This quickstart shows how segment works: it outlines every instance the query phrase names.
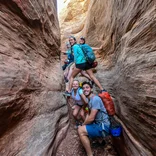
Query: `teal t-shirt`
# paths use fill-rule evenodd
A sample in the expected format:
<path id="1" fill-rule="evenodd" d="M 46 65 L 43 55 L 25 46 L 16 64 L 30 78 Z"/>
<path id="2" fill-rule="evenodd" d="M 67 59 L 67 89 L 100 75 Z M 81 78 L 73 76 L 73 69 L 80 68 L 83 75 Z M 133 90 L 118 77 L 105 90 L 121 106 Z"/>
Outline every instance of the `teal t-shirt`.
<path id="1" fill-rule="evenodd" d="M 69 54 L 71 54 L 71 49 L 69 48 L 65 53 L 68 55 Z"/>
<path id="2" fill-rule="evenodd" d="M 86 62 L 86 60 L 83 52 L 81 48 L 78 44 L 76 44 L 72 46 L 73 51 L 74 55 L 74 60 L 75 64 L 81 64 Z"/>

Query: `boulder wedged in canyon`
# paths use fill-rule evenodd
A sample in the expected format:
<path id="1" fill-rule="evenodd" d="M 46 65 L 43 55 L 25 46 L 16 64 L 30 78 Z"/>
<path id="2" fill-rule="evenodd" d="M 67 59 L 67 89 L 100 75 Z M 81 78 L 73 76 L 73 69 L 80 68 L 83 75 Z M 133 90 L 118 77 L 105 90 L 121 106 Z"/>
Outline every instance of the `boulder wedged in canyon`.
<path id="1" fill-rule="evenodd" d="M 102 49 L 99 53 L 99 64 L 96 76 L 105 88 L 110 92 L 114 99 L 118 116 L 123 122 L 131 136 L 125 138 L 127 144 L 125 148 L 125 155 L 143 155 L 147 156 L 156 154 L 156 144 L 155 140 L 156 136 L 156 95 L 156 27 L 156 4 L 155 0 L 123 0 L 119 1 L 107 0 L 92 0 L 87 13 L 87 17 L 85 17 L 85 24 L 81 32 L 75 35 L 82 34 L 86 37 L 87 42 L 92 46 L 98 46 L 102 45 Z M 67 34 L 61 34 L 65 36 Z M 122 146 L 124 150 L 124 146 Z"/>
<path id="2" fill-rule="evenodd" d="M 0 3 L 0 75 L 0 156 L 7 156 L 19 155 L 24 156 L 55 155 L 56 153 L 57 147 L 64 136 L 68 126 L 68 112 L 66 103 L 60 91 L 62 90 L 62 74 L 61 72 L 59 55 L 60 37 L 59 28 L 56 10 L 56 0 L 42 0 L 38 1 L 28 0 L 24 1 L 14 0 L 1 0 Z"/>

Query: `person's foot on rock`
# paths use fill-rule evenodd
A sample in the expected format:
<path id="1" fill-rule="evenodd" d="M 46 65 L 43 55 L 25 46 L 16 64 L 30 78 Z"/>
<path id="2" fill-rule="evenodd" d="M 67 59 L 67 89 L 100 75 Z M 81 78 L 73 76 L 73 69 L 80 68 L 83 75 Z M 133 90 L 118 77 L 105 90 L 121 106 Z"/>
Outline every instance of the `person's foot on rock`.
<path id="1" fill-rule="evenodd" d="M 71 95 L 71 93 L 67 91 L 66 91 L 62 94 L 68 97 L 72 96 Z"/>
<path id="2" fill-rule="evenodd" d="M 94 81 L 90 81 L 92 86 L 95 84 Z"/>
<path id="3" fill-rule="evenodd" d="M 64 76 L 65 83 L 68 83 L 68 80 L 66 76 Z"/>
<path id="4" fill-rule="evenodd" d="M 99 92 L 99 93 L 106 92 L 108 91 L 104 89 Z"/>
<path id="5" fill-rule="evenodd" d="M 98 147 L 105 146 L 106 142 L 104 140 L 100 143 L 101 142 L 94 142 L 92 143 L 92 147 Z"/>

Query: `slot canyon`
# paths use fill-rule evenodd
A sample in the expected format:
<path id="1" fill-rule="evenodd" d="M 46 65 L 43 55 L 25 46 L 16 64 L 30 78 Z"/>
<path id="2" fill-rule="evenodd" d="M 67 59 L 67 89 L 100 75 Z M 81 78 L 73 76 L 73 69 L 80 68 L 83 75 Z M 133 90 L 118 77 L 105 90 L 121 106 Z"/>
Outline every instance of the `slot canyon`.
<path id="1" fill-rule="evenodd" d="M 76 131 L 73 127 L 71 119 L 70 100 L 66 100 L 63 95 L 65 88 L 62 67 L 62 59 L 61 50 L 64 46 L 70 35 L 74 35 L 77 39 L 82 36 L 86 37 L 86 42 L 93 47 L 102 47 L 96 53 L 98 64 L 95 75 L 104 87 L 112 96 L 115 106 L 117 120 L 121 122 L 123 129 L 121 137 L 111 138 L 111 151 L 106 147 L 94 149 L 98 156 L 152 156 L 156 155 L 156 0 L 69 0 L 64 0 L 65 6 L 61 11 L 58 20 L 57 7 L 57 0 L 0 0 L 0 99 L 0 156 L 81 156 L 86 156 L 85 152 Z M 95 92 L 100 91 L 95 86 Z"/>

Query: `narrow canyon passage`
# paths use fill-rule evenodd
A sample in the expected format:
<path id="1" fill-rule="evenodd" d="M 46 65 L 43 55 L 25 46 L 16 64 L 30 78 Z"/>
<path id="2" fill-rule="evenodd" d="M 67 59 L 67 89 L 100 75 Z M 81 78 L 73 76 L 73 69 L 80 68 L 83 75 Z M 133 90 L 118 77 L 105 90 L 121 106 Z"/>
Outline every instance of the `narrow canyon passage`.
<path id="1" fill-rule="evenodd" d="M 101 147 L 93 150 L 98 155 L 117 155 L 117 153 L 122 156 L 154 156 L 156 153 L 156 115 L 156 46 L 156 5 L 155 0 L 123 0 L 119 1 L 109 0 L 64 0 L 65 6 L 57 19 L 57 0 L 42 0 L 38 1 L 34 0 L 0 0 L 0 156 L 56 156 L 85 155 L 85 152 L 78 138 L 77 133 L 73 125 L 73 120 L 69 113 L 69 104 L 63 96 L 64 87 L 63 72 L 61 68 L 62 63 L 60 48 L 64 48 L 65 43 L 68 36 L 72 35 L 78 38 L 83 35 L 86 39 L 86 42 L 93 47 L 102 47 L 96 54 L 98 64 L 96 76 L 101 83 L 109 92 L 113 98 L 115 105 L 117 118 L 123 123 L 123 134 L 121 138 L 117 138 L 108 143 L 108 146 Z M 95 91 L 99 90 L 95 87 Z M 75 146 L 77 150 L 74 151 Z"/>
<path id="2" fill-rule="evenodd" d="M 101 47 L 103 48 L 96 53 L 98 64 L 96 76 L 102 84 L 111 94 L 115 103 L 117 115 L 122 122 L 124 129 L 123 138 L 114 140 L 114 145 L 116 145 L 120 155 L 155 155 L 156 151 L 155 150 L 156 142 L 155 144 L 156 132 L 156 119 L 155 115 L 156 111 L 156 84 L 155 77 L 156 69 L 155 65 L 156 61 L 156 32 L 155 28 L 156 24 L 156 11 L 155 9 L 156 5 L 155 1 L 142 1 L 130 0 L 117 2 L 101 0 L 97 1 L 81 0 L 81 2 L 76 0 L 65 1 L 65 7 L 59 15 L 60 19 L 59 19 L 61 31 L 61 39 L 62 45 L 66 43 L 68 36 L 73 35 L 78 39 L 82 36 L 86 37 L 86 42 L 93 47 Z"/>
<path id="3" fill-rule="evenodd" d="M 64 140 L 62 141 L 57 150 L 56 156 L 86 156 L 86 153 L 78 136 L 77 128 L 75 126 L 75 119 L 74 119 L 72 114 L 73 110 L 72 111 L 72 106 L 74 106 L 74 101 L 70 98 L 68 98 L 67 101 L 69 112 L 70 123 L 69 128 L 66 135 Z M 94 151 L 95 156 L 118 156 L 118 155 L 113 145 L 113 143 L 110 137 L 108 135 L 108 137 L 104 139 L 106 143 L 105 145 L 97 147 L 94 147 L 92 144 L 93 153 Z M 85 80 L 85 79 L 80 77 L 79 80 Z M 91 142 L 92 143 L 93 143 L 93 139 L 91 140 L 90 138 Z M 95 139 L 94 140 L 95 142 Z"/>

